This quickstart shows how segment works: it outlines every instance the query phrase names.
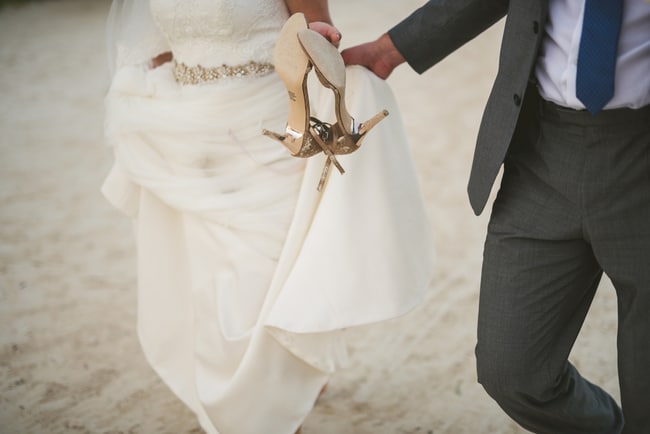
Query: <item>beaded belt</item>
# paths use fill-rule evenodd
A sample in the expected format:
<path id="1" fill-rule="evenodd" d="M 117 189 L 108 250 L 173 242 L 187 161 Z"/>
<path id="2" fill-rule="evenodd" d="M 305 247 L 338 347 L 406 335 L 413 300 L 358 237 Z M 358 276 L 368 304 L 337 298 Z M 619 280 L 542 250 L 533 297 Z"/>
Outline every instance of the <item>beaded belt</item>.
<path id="1" fill-rule="evenodd" d="M 193 85 L 215 81 L 224 78 L 231 77 L 262 76 L 274 70 L 274 66 L 270 63 L 260 63 L 252 61 L 246 64 L 231 66 L 227 65 L 223 65 L 215 67 L 206 67 L 199 65 L 193 66 L 189 66 L 183 63 L 175 62 L 174 69 L 174 75 L 178 83 L 185 85 Z"/>

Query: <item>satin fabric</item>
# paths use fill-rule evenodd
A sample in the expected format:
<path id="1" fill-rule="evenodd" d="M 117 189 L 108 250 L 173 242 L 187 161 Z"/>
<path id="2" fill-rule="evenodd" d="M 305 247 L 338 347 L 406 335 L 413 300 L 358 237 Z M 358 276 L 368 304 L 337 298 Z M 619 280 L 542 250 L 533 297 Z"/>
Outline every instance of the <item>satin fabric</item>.
<path id="1" fill-rule="evenodd" d="M 358 152 L 339 158 L 347 173 L 332 172 L 323 193 L 315 191 L 324 161 L 321 155 L 306 160 L 293 157 L 278 143 L 260 134 L 263 128 L 282 132 L 287 118 L 286 90 L 276 75 L 229 79 L 197 86 L 180 86 L 174 81 L 171 63 L 152 70 L 135 65 L 118 68 L 106 100 L 106 134 L 115 152 L 116 162 L 102 189 L 112 203 L 133 219 L 138 249 L 138 332 L 147 361 L 179 398 L 195 412 L 206 432 L 223 434 L 294 433 L 309 412 L 321 388 L 335 369 L 346 363 L 345 329 L 403 315 L 424 300 L 432 274 L 433 254 L 430 231 L 412 158 L 396 103 L 387 85 L 362 67 L 348 67 L 348 110 L 361 120 L 386 107 L 392 114 L 371 132 Z M 309 84 L 314 115 L 333 122 L 332 93 L 314 81 Z"/>

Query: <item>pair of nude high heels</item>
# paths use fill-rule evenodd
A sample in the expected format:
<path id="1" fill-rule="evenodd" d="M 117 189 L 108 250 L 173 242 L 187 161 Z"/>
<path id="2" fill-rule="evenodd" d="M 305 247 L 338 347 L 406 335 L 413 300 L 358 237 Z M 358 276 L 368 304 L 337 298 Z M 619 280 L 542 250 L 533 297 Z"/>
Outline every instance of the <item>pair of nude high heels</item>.
<path id="1" fill-rule="evenodd" d="M 309 29 L 303 13 L 296 13 L 290 17 L 281 30 L 274 51 L 274 62 L 276 71 L 287 89 L 289 97 L 289 113 L 285 134 L 280 134 L 263 129 L 264 134 L 282 143 L 294 157 L 308 158 L 321 152 L 325 153 L 327 157 L 317 189 L 321 192 L 332 164 L 343 174 L 344 170 L 337 160 L 335 155 L 348 154 L 359 149 L 362 141 L 370 130 L 388 115 L 388 111 L 383 110 L 365 122 L 359 123 L 349 114 L 345 106 L 345 65 L 337 49 L 320 34 Z M 333 91 L 335 98 L 335 114 L 337 122 L 333 125 L 321 121 L 311 115 L 307 86 L 307 78 L 313 66 L 321 84 Z"/>

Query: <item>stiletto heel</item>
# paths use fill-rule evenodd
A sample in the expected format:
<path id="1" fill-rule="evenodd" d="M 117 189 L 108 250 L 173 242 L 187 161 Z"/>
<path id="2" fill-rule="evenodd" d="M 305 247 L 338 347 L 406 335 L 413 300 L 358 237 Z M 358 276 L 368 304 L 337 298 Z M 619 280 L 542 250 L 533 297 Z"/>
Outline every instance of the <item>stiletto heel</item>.
<path id="1" fill-rule="evenodd" d="M 359 123 L 349 114 L 345 105 L 345 94 L 346 76 L 345 65 L 341 56 L 337 49 L 317 32 L 304 28 L 298 31 L 298 40 L 315 69 L 320 82 L 334 92 L 335 98 L 335 113 L 337 122 L 333 127 L 336 138 L 332 146 L 334 154 L 347 154 L 357 150 L 368 132 L 389 114 L 387 110 L 383 110 L 365 122 Z"/>
<path id="2" fill-rule="evenodd" d="M 317 154 L 322 151 L 326 154 L 327 158 L 319 186 L 320 190 L 332 163 L 336 166 L 340 173 L 345 173 L 335 156 L 332 147 L 334 136 L 331 125 L 320 121 L 314 117 L 310 116 L 310 109 L 307 88 L 307 78 L 312 66 L 310 61 L 304 52 L 297 38 L 297 33 L 308 28 L 306 19 L 302 13 L 296 13 L 287 20 L 280 33 L 274 49 L 274 61 L 276 72 L 283 82 L 289 95 L 289 111 L 286 129 L 284 135 L 264 129 L 263 134 L 280 142 L 288 149 L 292 156 L 303 158 L 307 158 Z"/>
<path id="3" fill-rule="evenodd" d="M 306 84 L 307 77 L 311 68 L 309 59 L 298 52 L 299 46 L 296 41 L 296 35 L 298 31 L 307 28 L 307 23 L 303 15 L 295 14 L 288 19 L 280 33 L 274 51 L 274 60 L 276 72 L 283 82 L 289 95 L 289 106 L 288 119 L 285 134 L 278 134 L 264 129 L 264 134 L 282 143 L 290 152 L 293 156 L 306 158 L 316 154 L 322 150 L 309 136 L 309 105 Z"/>

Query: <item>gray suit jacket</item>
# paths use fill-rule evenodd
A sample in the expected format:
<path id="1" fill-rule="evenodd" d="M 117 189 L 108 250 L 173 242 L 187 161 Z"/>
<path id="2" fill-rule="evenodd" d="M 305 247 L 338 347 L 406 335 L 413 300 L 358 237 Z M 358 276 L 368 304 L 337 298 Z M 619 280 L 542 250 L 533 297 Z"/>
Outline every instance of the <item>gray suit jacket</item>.
<path id="1" fill-rule="evenodd" d="M 388 32 L 394 44 L 414 70 L 421 73 L 476 36 L 507 14 L 501 50 L 498 73 L 484 112 L 479 131 L 468 188 L 471 206 L 478 216 L 484 208 L 498 172 L 512 140 L 520 115 L 543 35 L 548 9 L 548 0 L 431 0 Z"/>

